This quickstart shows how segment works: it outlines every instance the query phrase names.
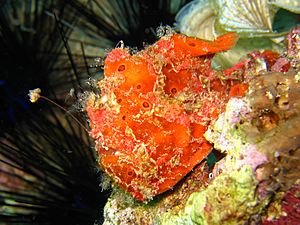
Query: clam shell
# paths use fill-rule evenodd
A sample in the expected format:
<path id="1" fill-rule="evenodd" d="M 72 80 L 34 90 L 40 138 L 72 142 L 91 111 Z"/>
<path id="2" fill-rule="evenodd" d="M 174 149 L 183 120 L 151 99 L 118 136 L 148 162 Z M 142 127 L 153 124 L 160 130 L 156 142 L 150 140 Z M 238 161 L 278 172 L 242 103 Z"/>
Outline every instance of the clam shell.
<path id="1" fill-rule="evenodd" d="M 279 35 L 272 31 L 272 23 L 274 16 L 281 4 L 283 4 L 289 0 L 275 0 L 271 2 L 267 0 L 216 0 L 212 1 L 206 0 L 194 0 L 182 8 L 177 15 L 175 19 L 176 21 L 176 27 L 180 32 L 190 36 L 195 36 L 199 38 L 211 40 L 215 38 L 219 35 L 225 32 L 232 31 L 239 33 L 240 36 L 245 37 L 268 36 L 275 36 Z M 286 4 L 285 7 L 289 7 L 296 11 L 300 1 L 298 0 L 291 3 Z"/>
<path id="2" fill-rule="evenodd" d="M 257 33 L 272 33 L 272 21 L 276 10 L 271 7 L 268 3 L 268 0 L 215 0 L 215 4 L 218 15 L 218 22 L 221 27 L 227 31 L 235 31 L 239 33 L 246 33 L 250 34 Z"/>
<path id="3" fill-rule="evenodd" d="M 282 8 L 295 13 L 300 13 L 300 1 L 298 0 L 270 0 L 269 3 L 269 4 L 277 7 Z"/>
<path id="4" fill-rule="evenodd" d="M 175 18 L 177 30 L 186 35 L 209 40 L 215 39 L 218 36 L 227 31 L 233 31 L 238 33 L 241 38 L 240 40 L 234 48 L 226 52 L 218 53 L 213 60 L 213 64 L 215 68 L 221 67 L 226 68 L 232 66 L 236 63 L 241 60 L 241 56 L 246 56 L 250 51 L 268 49 L 278 50 L 280 43 L 278 40 L 282 41 L 282 34 L 274 32 L 272 32 L 272 23 L 274 15 L 278 8 L 269 4 L 268 0 L 253 0 L 249 1 L 243 0 L 216 0 L 212 1 L 206 0 L 194 0 L 181 9 Z"/>
<path id="5" fill-rule="evenodd" d="M 215 23 L 217 19 L 213 9 L 211 8 L 208 0 L 194 0 L 188 4 L 183 7 L 178 13 L 175 19 L 176 21 L 176 28 L 182 33 L 186 35 L 200 38 L 209 40 L 213 40 L 218 36 L 215 30 Z"/>

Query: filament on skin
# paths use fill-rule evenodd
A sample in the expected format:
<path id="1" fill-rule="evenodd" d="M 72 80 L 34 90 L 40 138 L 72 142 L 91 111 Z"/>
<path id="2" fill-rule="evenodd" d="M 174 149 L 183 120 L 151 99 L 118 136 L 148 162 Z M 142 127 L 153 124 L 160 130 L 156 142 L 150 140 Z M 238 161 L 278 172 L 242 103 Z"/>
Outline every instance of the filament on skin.
<path id="1" fill-rule="evenodd" d="M 44 96 L 40 95 L 41 91 L 41 89 L 39 88 L 35 88 L 37 89 L 30 90 L 28 95 L 30 99 L 31 102 L 33 103 L 37 102 L 40 98 L 45 100 L 56 106 L 65 112 L 73 118 L 87 133 L 89 133 L 88 129 L 75 117 L 69 112 L 64 108 L 55 102 L 48 98 Z"/>

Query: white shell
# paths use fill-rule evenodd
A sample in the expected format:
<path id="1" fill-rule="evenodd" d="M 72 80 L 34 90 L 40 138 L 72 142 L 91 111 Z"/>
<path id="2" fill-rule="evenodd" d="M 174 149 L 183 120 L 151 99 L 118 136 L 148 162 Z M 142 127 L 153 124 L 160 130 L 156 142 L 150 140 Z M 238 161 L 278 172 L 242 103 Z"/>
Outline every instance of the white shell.
<path id="1" fill-rule="evenodd" d="M 211 40 L 215 39 L 218 35 L 216 34 L 215 27 L 216 16 L 212 8 L 211 8 L 208 0 L 194 0 L 182 8 L 177 15 L 175 19 L 176 21 L 176 26 L 179 31 L 185 35 L 192 36 L 204 39 Z"/>
<path id="2" fill-rule="evenodd" d="M 217 33 L 223 33 L 227 31 L 233 31 L 238 33 L 242 36 L 259 36 L 266 35 L 275 36 L 276 34 L 272 32 L 272 22 L 275 14 L 278 9 L 277 5 L 284 2 L 288 2 L 288 0 L 276 0 L 272 1 L 272 5 L 268 0 L 215 0 L 211 1 L 207 0 L 194 0 L 182 8 L 177 15 L 175 19 L 176 21 L 176 26 L 179 31 L 189 36 L 195 36 L 199 38 L 211 40 L 217 37 Z M 295 8 L 298 4 L 292 2 L 289 7 Z M 300 0 L 295 1 L 300 3 Z"/>
<path id="3" fill-rule="evenodd" d="M 295 13 L 300 13 L 300 0 L 270 0 L 269 3 L 271 5 L 273 5 L 277 7 L 282 8 Z"/>
<path id="4" fill-rule="evenodd" d="M 222 28 L 228 31 L 236 31 L 240 33 L 272 33 L 272 20 L 275 14 L 275 10 L 270 9 L 270 5 L 268 4 L 268 0 L 216 0 L 215 4 L 218 10 L 218 22 Z"/>

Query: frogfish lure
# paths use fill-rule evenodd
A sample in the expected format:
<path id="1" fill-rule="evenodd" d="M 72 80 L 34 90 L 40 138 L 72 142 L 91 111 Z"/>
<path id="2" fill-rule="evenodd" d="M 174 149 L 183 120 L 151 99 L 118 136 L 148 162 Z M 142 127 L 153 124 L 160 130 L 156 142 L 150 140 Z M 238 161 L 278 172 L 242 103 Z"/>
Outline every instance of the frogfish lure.
<path id="1" fill-rule="evenodd" d="M 99 162 L 104 171 L 113 179 L 116 184 L 139 200 L 148 200 L 159 194 L 169 190 L 207 156 L 212 149 L 211 145 L 203 136 L 208 126 L 224 109 L 225 105 L 229 98 L 232 85 L 241 81 L 230 78 L 224 78 L 221 71 L 214 71 L 211 66 L 211 59 L 215 53 L 227 50 L 234 46 L 238 36 L 234 33 L 229 33 L 219 37 L 214 41 L 206 41 L 177 34 L 173 34 L 163 37 L 155 43 L 136 53 L 132 53 L 126 48 L 115 48 L 108 54 L 104 63 L 104 78 L 98 84 L 101 91 L 100 96 L 92 92 L 87 100 L 86 109 L 90 123 L 90 136 L 95 139 L 96 149 L 99 153 Z M 234 91 L 237 95 L 241 93 Z"/>

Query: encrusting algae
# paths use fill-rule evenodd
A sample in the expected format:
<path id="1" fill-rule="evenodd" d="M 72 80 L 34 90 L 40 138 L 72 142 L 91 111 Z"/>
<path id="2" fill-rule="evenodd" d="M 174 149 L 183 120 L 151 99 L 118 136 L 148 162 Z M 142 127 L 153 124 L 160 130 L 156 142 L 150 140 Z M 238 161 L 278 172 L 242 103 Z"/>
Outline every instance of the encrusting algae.
<path id="1" fill-rule="evenodd" d="M 111 178 L 123 189 L 139 200 L 148 200 L 159 194 L 169 190 L 198 164 L 211 152 L 212 146 L 203 136 L 208 126 L 224 109 L 229 98 L 233 96 L 244 96 L 248 87 L 239 74 L 234 72 L 237 68 L 223 72 L 212 70 L 211 61 L 215 53 L 227 50 L 234 46 L 238 38 L 235 33 L 224 34 L 212 42 L 173 33 L 163 37 L 152 45 L 139 52 L 133 53 L 127 48 L 117 48 L 108 53 L 104 67 L 104 79 L 99 82 L 101 96 L 91 93 L 87 101 L 86 108 L 90 121 L 90 135 L 96 140 L 96 148 L 100 156 L 100 165 Z"/>

